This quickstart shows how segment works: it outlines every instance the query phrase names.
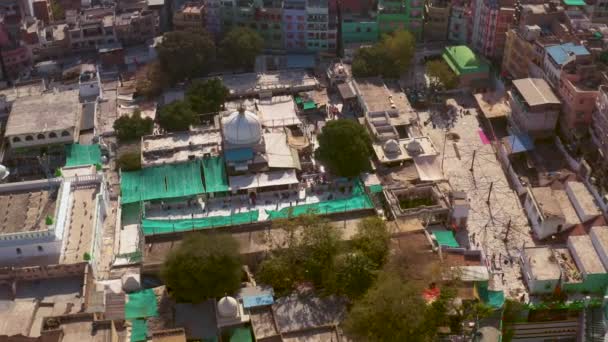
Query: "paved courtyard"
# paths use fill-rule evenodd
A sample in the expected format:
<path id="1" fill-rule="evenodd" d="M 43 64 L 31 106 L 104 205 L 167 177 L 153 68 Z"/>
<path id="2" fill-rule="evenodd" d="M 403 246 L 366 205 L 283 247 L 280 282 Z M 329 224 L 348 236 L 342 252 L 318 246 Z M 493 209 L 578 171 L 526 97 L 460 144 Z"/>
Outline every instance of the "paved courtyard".
<path id="1" fill-rule="evenodd" d="M 517 195 L 509 186 L 505 175 L 489 141 L 482 141 L 481 129 L 471 99 L 464 101 L 468 104 L 463 107 L 451 100 L 447 102 L 456 108 L 451 117 L 437 113 L 433 114 L 432 123 L 422 127 L 422 133 L 430 136 L 443 155 L 442 165 L 444 174 L 454 190 L 462 190 L 468 194 L 471 206 L 468 221 L 468 229 L 472 249 L 481 249 L 485 255 L 491 272 L 490 287 L 495 290 L 503 290 L 508 297 L 519 298 L 526 292 L 518 260 L 521 248 L 533 244 L 527 219 Z M 456 133 L 459 137 L 458 141 L 446 139 L 446 132 Z M 423 123 L 431 117 L 430 113 L 421 113 L 420 118 Z M 470 114 L 460 113 L 461 108 L 469 110 Z"/>

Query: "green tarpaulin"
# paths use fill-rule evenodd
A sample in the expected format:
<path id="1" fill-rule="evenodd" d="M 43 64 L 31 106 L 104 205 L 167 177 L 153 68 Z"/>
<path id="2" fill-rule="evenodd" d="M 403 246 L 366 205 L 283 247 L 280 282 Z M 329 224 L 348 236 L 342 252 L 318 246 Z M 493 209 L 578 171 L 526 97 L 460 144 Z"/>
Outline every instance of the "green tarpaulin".
<path id="1" fill-rule="evenodd" d="M 65 145 L 66 162 L 65 166 L 68 167 L 101 164 L 101 150 L 99 144 L 87 145 L 81 145 L 77 143 L 75 144 Z"/>
<path id="2" fill-rule="evenodd" d="M 383 186 L 379 184 L 375 185 L 368 186 L 371 193 L 379 193 L 383 191 Z"/>
<path id="3" fill-rule="evenodd" d="M 233 225 L 252 223 L 258 221 L 259 215 L 259 211 L 250 211 L 226 216 L 216 216 L 192 219 L 172 220 L 156 220 L 146 219 L 142 220 L 142 229 L 145 235 L 149 235 L 202 229 Z"/>
<path id="4" fill-rule="evenodd" d="M 251 331 L 249 327 L 240 327 L 233 329 L 230 336 L 230 342 L 254 342 L 253 337 Z"/>
<path id="5" fill-rule="evenodd" d="M 132 326 L 130 342 L 134 342 L 147 341 L 148 326 L 146 321 L 143 319 L 138 319 L 131 321 Z"/>
<path id="6" fill-rule="evenodd" d="M 489 290 L 487 282 L 479 282 L 475 284 L 479 298 L 485 303 L 495 308 L 501 308 L 504 304 L 505 301 L 504 292 L 502 291 Z"/>
<path id="7" fill-rule="evenodd" d="M 278 211 L 268 210 L 266 212 L 271 220 L 273 219 L 295 217 L 306 213 L 313 212 L 320 215 L 351 211 L 365 209 L 373 208 L 373 204 L 370 198 L 365 192 L 361 183 L 357 182 L 353 187 L 352 193 L 350 197 L 342 199 L 329 200 L 311 204 L 296 205 L 296 206 L 284 208 Z"/>
<path id="8" fill-rule="evenodd" d="M 303 110 L 310 110 L 315 109 L 317 108 L 317 104 L 313 101 L 310 101 L 310 100 L 303 103 Z"/>
<path id="9" fill-rule="evenodd" d="M 433 234 L 435 237 L 439 245 L 444 246 L 456 248 L 460 247 L 460 246 L 456 240 L 453 232 L 451 231 L 434 231 Z"/>
<path id="10" fill-rule="evenodd" d="M 121 177 L 122 204 L 155 199 L 176 198 L 200 194 L 205 192 L 202 179 L 202 166 L 200 161 L 194 161 L 186 163 L 166 165 L 147 168 L 138 171 L 128 172 L 122 172 Z"/>
<path id="11" fill-rule="evenodd" d="M 149 317 L 153 317 L 158 316 L 157 300 L 153 290 L 151 289 L 147 289 L 138 292 L 132 293 L 128 295 L 128 300 L 125 304 L 125 319 L 129 320 L 132 319 L 137 319 Z"/>
<path id="12" fill-rule="evenodd" d="M 213 157 L 211 158 L 207 158 L 202 161 L 203 165 L 205 184 L 206 191 L 209 193 L 224 192 L 228 191 L 229 189 L 228 179 L 226 175 L 225 166 L 223 158 L 219 157 Z"/>

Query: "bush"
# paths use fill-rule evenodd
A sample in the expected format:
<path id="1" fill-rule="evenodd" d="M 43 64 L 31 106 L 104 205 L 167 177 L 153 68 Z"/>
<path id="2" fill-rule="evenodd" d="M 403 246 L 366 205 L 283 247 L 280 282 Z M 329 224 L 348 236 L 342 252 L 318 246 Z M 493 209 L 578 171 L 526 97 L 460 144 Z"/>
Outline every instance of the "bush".
<path id="1" fill-rule="evenodd" d="M 120 156 L 117 161 L 118 167 L 124 171 L 135 171 L 141 169 L 141 157 L 139 152 L 128 152 Z"/>
<path id="2" fill-rule="evenodd" d="M 153 120 L 150 118 L 142 118 L 141 112 L 138 108 L 131 116 L 125 115 L 120 117 L 114 122 L 113 127 L 119 140 L 126 141 L 137 139 L 145 135 L 151 134 L 153 130 L 154 124 Z"/>

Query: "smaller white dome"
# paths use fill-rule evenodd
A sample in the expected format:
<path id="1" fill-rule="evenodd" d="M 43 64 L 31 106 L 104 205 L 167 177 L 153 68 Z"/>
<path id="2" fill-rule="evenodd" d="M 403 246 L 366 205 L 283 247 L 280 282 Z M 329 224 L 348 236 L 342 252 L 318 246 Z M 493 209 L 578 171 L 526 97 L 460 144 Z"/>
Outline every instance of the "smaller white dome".
<path id="1" fill-rule="evenodd" d="M 223 134 L 226 141 L 231 144 L 236 145 L 251 145 L 259 142 L 262 136 L 262 126 L 257 116 L 253 113 L 242 108 L 239 109 L 239 110 L 222 119 Z"/>
<path id="2" fill-rule="evenodd" d="M 413 155 L 417 155 L 423 153 L 423 149 L 421 144 L 417 141 L 415 140 L 413 140 L 407 144 L 406 147 L 407 150 L 409 154 Z"/>
<path id="3" fill-rule="evenodd" d="M 238 301 L 234 298 L 229 296 L 225 296 L 218 301 L 217 306 L 218 312 L 221 317 L 226 318 L 234 318 L 238 316 Z"/>
<path id="4" fill-rule="evenodd" d="M 390 139 L 384 143 L 383 148 L 386 153 L 395 154 L 397 153 L 398 155 L 401 151 L 400 150 L 399 144 L 396 140 L 392 139 Z"/>
<path id="5" fill-rule="evenodd" d="M 9 176 L 10 172 L 9 174 L 8 168 L 0 164 L 0 181 L 4 180 L 5 179 Z"/>

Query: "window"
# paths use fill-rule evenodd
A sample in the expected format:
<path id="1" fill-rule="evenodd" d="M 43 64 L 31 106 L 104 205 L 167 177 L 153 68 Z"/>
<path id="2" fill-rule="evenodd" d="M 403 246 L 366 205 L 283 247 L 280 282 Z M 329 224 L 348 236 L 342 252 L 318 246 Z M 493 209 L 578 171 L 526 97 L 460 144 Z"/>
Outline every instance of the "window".
<path id="1" fill-rule="evenodd" d="M 18 137 L 13 137 L 12 141 L 16 143 L 16 142 L 20 142 L 22 140 Z"/>
<path id="2" fill-rule="evenodd" d="M 16 252 L 19 256 L 20 254 L 21 256 L 22 252 L 20 248 L 16 248 Z"/>
<path id="3" fill-rule="evenodd" d="M 70 136 L 70 133 L 66 131 L 62 131 L 61 135 L 62 137 L 69 136 Z"/>
<path id="4" fill-rule="evenodd" d="M 49 134 L 49 138 L 56 138 L 57 136 L 58 135 L 54 132 L 52 132 Z"/>
<path id="5" fill-rule="evenodd" d="M 46 139 L 45 135 L 43 134 L 38 134 L 37 137 L 38 140 L 41 140 Z"/>
<path id="6" fill-rule="evenodd" d="M 39 245 L 38 247 L 37 245 L 37 249 L 39 252 L 43 252 L 43 247 Z"/>
<path id="7" fill-rule="evenodd" d="M 27 135 L 25 138 L 26 141 L 32 141 L 34 140 L 32 136 L 31 135 Z"/>

